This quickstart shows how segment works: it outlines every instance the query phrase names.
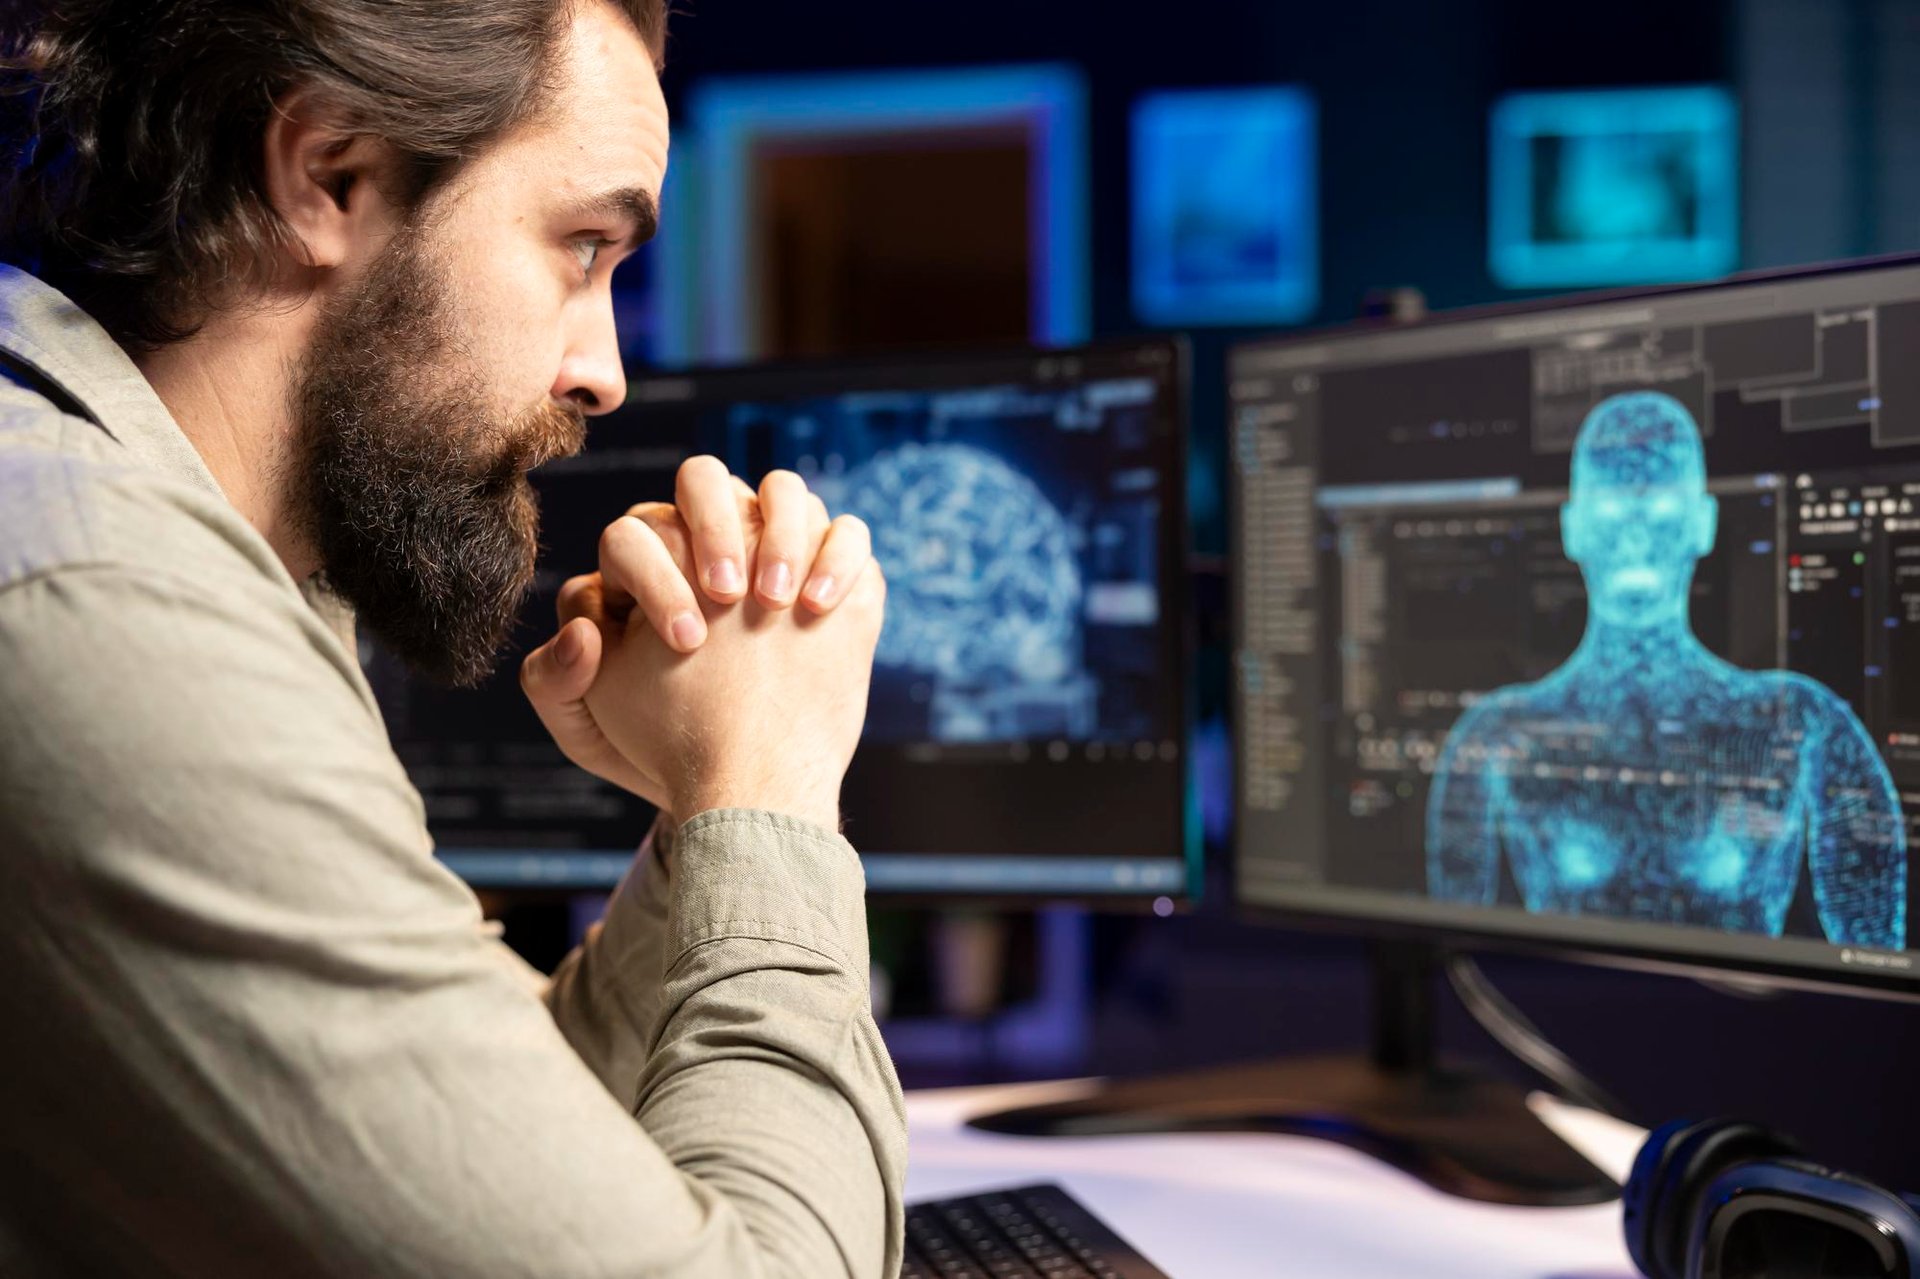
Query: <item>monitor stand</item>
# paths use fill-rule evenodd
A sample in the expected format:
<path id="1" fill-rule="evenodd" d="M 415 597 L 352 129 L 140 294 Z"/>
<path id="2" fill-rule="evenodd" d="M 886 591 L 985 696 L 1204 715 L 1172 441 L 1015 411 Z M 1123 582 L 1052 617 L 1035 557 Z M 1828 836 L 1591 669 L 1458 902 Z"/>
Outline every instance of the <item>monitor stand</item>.
<path id="1" fill-rule="evenodd" d="M 970 1125 L 996 1133 L 1031 1136 L 1080 1136 L 1178 1132 L 1274 1132 L 1327 1138 L 1377 1157 L 1444 1193 L 1492 1203 L 1531 1206 L 1597 1205 L 1619 1197 L 1619 1185 L 1549 1129 L 1526 1105 L 1524 1088 L 1438 1061 L 1433 1032 L 1433 990 L 1440 954 L 1429 944 L 1378 943 L 1372 952 L 1373 1018 L 1371 1053 L 1365 1056 L 1303 1057 L 1107 1083 L 1089 1097 L 976 1117 Z"/>

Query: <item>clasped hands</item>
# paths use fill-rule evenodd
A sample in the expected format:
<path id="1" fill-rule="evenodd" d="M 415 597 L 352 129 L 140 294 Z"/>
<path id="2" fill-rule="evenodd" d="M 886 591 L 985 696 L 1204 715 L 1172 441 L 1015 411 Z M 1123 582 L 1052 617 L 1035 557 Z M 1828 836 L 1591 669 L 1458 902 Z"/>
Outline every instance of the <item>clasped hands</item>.
<path id="1" fill-rule="evenodd" d="M 839 787 L 860 735 L 886 587 L 864 523 L 850 515 L 831 520 L 824 504 L 793 471 L 774 471 L 754 491 L 712 456 L 690 458 L 678 471 L 674 503 L 643 503 L 608 525 L 599 542 L 599 570 L 569 579 L 559 592 L 557 633 L 525 658 L 519 675 L 526 696 L 561 750 L 578 766 L 653 803 L 680 821 L 714 808 L 764 808 L 837 830 Z"/>

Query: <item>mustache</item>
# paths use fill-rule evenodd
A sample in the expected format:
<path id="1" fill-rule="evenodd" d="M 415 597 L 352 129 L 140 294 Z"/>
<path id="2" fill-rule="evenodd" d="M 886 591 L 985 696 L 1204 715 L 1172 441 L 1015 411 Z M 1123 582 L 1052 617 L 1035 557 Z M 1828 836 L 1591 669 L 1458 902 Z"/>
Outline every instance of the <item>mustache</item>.
<path id="1" fill-rule="evenodd" d="M 584 446 L 586 435 L 586 414 L 575 402 L 548 400 L 523 415 L 510 427 L 508 443 L 496 463 L 496 473 L 523 474 L 558 459 L 577 455 Z"/>

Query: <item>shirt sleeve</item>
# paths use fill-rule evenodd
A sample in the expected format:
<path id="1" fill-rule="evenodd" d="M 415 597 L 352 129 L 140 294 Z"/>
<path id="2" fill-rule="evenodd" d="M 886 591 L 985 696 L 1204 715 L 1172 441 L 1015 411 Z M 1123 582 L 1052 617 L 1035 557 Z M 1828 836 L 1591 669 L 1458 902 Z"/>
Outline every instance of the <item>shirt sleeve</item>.
<path id="1" fill-rule="evenodd" d="M 0 594 L 0 1021 L 31 1036 L 31 1048 L 0 1053 L 8 1104 L 0 1115 L 0 1200 L 16 1234 L 90 1272 L 703 1277 L 891 1275 L 899 1265 L 904 1123 L 897 1084 L 868 1012 L 859 860 L 839 836 L 767 813 L 704 813 L 680 829 L 671 876 L 626 899 L 545 1003 L 483 924 L 471 893 L 432 859 L 420 807 L 339 644 L 290 590 L 252 572 L 215 581 L 103 564 L 34 577 Z M 569 1018 L 568 982 L 610 994 L 619 1017 Z"/>
<path id="2" fill-rule="evenodd" d="M 651 1048 L 665 976 L 673 825 L 663 815 L 657 820 L 612 896 L 602 919 L 589 927 L 584 942 L 567 955 L 549 980 L 534 979 L 564 1037 L 615 1097 L 630 1108 L 637 1107 L 639 1078 Z"/>

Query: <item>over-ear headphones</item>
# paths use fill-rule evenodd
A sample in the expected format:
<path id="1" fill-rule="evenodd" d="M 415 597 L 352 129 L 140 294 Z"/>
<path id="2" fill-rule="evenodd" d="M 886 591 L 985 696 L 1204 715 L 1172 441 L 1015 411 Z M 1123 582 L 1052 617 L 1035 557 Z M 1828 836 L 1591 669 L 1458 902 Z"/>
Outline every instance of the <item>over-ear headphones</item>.
<path id="1" fill-rule="evenodd" d="M 1625 1243 L 1638 1270 L 1652 1279 L 1920 1279 L 1920 1214 L 1917 1203 L 1868 1182 L 1812 1164 L 1793 1140 L 1760 1124 L 1723 1119 L 1671 1122 L 1654 1131 L 1641 1148 L 1623 1193 Z"/>

